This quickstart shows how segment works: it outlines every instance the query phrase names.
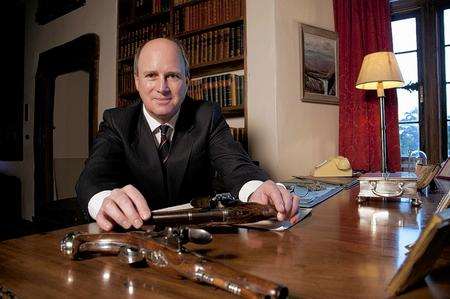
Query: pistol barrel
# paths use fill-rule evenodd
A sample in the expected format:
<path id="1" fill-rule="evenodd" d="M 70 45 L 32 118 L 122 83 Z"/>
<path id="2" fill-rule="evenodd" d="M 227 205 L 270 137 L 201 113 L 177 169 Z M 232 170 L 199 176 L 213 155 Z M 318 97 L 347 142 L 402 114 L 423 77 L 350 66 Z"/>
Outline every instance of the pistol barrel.
<path id="1" fill-rule="evenodd" d="M 245 203 L 237 206 L 215 209 L 185 209 L 185 210 L 153 212 L 151 218 L 145 223 L 148 224 L 175 225 L 194 224 L 217 225 L 225 225 L 249 223 L 265 220 L 276 217 L 277 213 L 275 209 L 271 206 L 254 203 Z"/>

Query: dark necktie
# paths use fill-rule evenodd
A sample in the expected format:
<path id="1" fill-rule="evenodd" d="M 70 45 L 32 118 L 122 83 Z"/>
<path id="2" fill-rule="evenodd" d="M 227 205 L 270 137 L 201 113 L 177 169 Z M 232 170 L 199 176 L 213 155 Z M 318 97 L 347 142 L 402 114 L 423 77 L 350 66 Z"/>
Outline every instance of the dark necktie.
<path id="1" fill-rule="evenodd" d="M 169 156 L 170 148 L 170 141 L 167 135 L 169 130 L 170 126 L 166 125 L 161 125 L 160 127 L 160 131 L 161 135 L 160 144 L 158 150 L 161 161 L 164 167 L 166 163 Z"/>

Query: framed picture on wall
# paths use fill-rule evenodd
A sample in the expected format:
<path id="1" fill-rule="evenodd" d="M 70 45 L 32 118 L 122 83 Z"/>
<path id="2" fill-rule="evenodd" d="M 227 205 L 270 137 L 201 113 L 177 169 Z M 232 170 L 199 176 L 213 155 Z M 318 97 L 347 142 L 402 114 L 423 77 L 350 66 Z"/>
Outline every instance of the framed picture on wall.
<path id="1" fill-rule="evenodd" d="M 338 92 L 338 40 L 337 33 L 332 31 L 304 24 L 299 25 L 300 54 L 302 65 L 301 71 L 302 83 L 302 101 L 307 102 L 330 104 L 339 105 Z"/>

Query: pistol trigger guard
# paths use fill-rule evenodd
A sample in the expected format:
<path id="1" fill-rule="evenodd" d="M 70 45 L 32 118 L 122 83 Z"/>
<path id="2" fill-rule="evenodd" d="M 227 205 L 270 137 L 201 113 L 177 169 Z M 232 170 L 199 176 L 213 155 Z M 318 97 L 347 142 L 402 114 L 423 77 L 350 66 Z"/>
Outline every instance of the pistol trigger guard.
<path id="1" fill-rule="evenodd" d="M 120 261 L 127 264 L 135 264 L 141 262 L 145 259 L 145 257 L 143 253 L 140 249 L 140 248 L 128 245 L 126 245 L 120 247 L 118 256 Z"/>

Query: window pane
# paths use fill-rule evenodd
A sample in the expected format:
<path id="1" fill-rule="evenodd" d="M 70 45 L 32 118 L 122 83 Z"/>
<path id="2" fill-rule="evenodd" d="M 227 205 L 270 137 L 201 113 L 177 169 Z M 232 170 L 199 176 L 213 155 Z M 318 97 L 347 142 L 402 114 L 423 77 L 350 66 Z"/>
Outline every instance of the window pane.
<path id="1" fill-rule="evenodd" d="M 444 33 L 445 37 L 444 40 L 446 45 L 450 44 L 450 9 L 446 9 L 445 11 L 444 9 Z"/>
<path id="2" fill-rule="evenodd" d="M 405 83 L 405 85 L 411 83 L 416 83 L 418 80 L 417 56 L 417 52 L 411 52 L 413 53 L 396 54 L 396 58 L 400 68 L 401 73 Z"/>
<path id="3" fill-rule="evenodd" d="M 416 39 L 416 22 L 415 18 L 407 18 L 409 19 L 404 19 L 392 22 L 391 23 L 392 27 L 393 45 L 394 52 L 400 52 L 412 50 L 417 50 Z"/>
<path id="4" fill-rule="evenodd" d="M 445 47 L 445 72 L 446 82 L 450 82 L 450 46 L 446 46 L 448 47 Z"/>
<path id="5" fill-rule="evenodd" d="M 450 157 L 450 122 L 447 122 L 447 145 L 448 157 Z"/>
<path id="6" fill-rule="evenodd" d="M 401 157 L 409 157 L 410 152 L 415 150 L 419 150 L 419 128 L 418 124 L 399 124 L 400 145 Z"/>
<path id="7" fill-rule="evenodd" d="M 398 118 L 400 122 L 409 121 L 418 121 L 419 119 L 418 112 L 419 108 L 418 99 L 418 92 L 416 91 L 410 92 L 404 89 L 399 88 L 397 89 L 398 107 Z"/>
<path id="8" fill-rule="evenodd" d="M 447 113 L 447 120 L 450 120 L 450 84 L 447 83 L 446 86 L 446 106 L 447 108 L 446 107 Z"/>

